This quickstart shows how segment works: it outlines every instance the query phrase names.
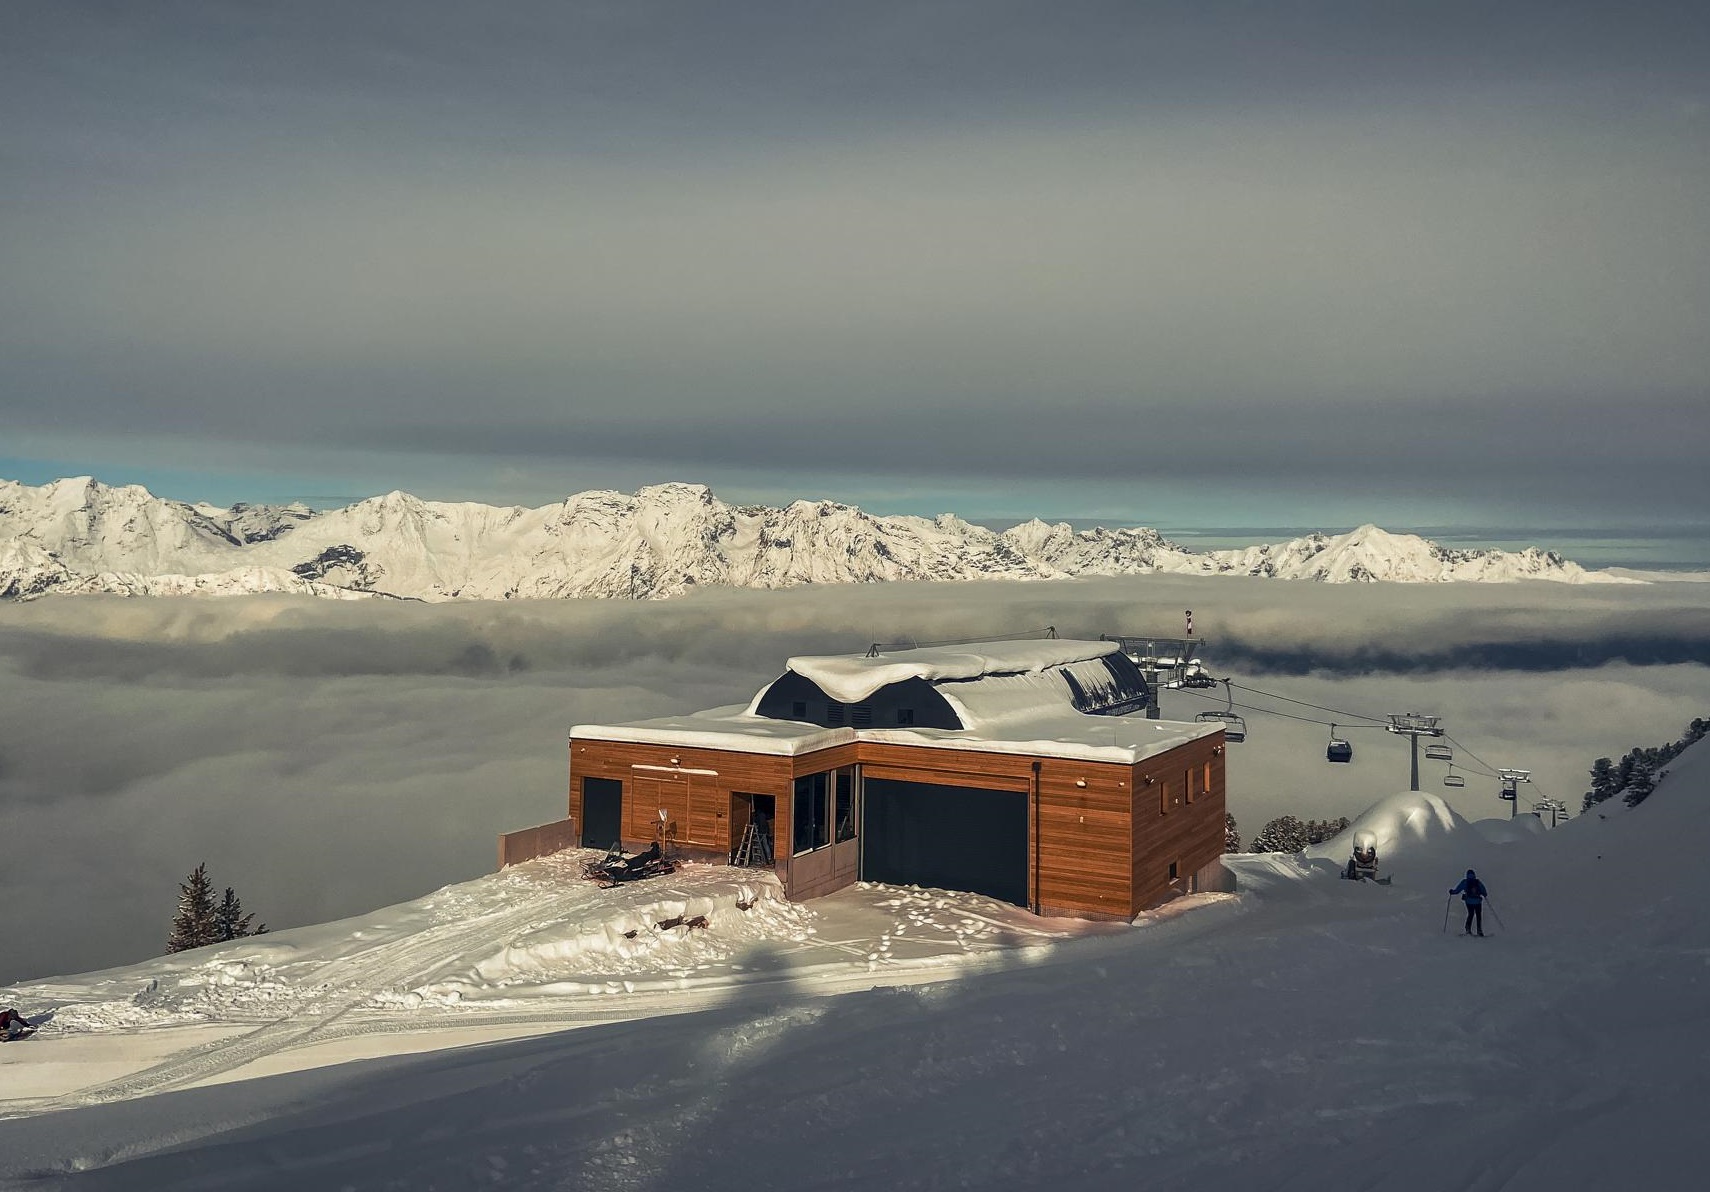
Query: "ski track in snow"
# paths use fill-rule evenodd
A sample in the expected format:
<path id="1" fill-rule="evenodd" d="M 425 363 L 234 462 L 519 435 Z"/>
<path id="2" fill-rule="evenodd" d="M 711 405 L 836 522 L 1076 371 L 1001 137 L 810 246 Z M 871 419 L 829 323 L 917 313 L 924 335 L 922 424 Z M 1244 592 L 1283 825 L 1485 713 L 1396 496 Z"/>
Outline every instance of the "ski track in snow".
<path id="1" fill-rule="evenodd" d="M 565 1029 L 686 1013 L 738 999 L 755 1000 L 798 988 L 807 972 L 820 995 L 954 978 L 1019 963 L 1056 963 L 1038 955 L 1040 945 L 1064 941 L 1066 930 L 1030 926 L 978 910 L 983 897 L 862 883 L 872 906 L 894 922 L 877 939 L 850 941 L 819 937 L 816 928 L 790 931 L 791 941 L 811 940 L 817 961 L 770 971 L 730 962 L 724 974 L 670 966 L 654 974 L 581 982 L 593 996 L 568 998 L 524 989 L 492 1006 L 475 1001 L 447 1005 L 415 992 L 495 948 L 588 912 L 600 899 L 578 875 L 584 858 L 574 851 L 534 863 L 544 874 L 513 870 L 423 899 L 443 921 L 325 959 L 292 958 L 270 967 L 262 1005 L 245 999 L 243 987 L 207 1012 L 215 1024 L 260 1023 L 253 1030 L 185 1048 L 145 1068 L 58 1096 L 0 1101 L 0 1118 L 101 1105 L 214 1082 L 275 1055 L 369 1036 L 517 1026 Z M 462 891 L 483 881 L 508 879 L 505 896 L 516 904 L 469 918 L 465 910 L 480 903 Z M 679 891 L 667 890 L 659 901 L 606 909 L 626 923 L 684 903 Z M 186 975 L 198 980 L 236 964 L 223 949 Z M 155 977 L 132 1003 L 172 1002 Z M 926 947 L 928 955 L 904 959 L 892 954 L 903 943 Z M 795 914 L 815 914 L 801 904 L 777 903 Z M 286 993 L 274 988 L 289 974 Z"/>
<path id="2" fill-rule="evenodd" d="M 334 1003 L 305 1024 L 296 1014 L 280 1018 L 246 1034 L 195 1049 L 191 1054 L 176 1056 L 137 1073 L 32 1108 L 50 1110 L 127 1099 L 204 1081 L 236 1070 L 272 1054 L 315 1042 L 354 1010 L 372 1000 L 377 991 L 424 981 L 462 958 L 464 954 L 492 938 L 504 938 L 536 923 L 555 898 L 549 891 L 506 913 L 484 916 L 467 923 L 437 927 L 403 940 L 379 944 L 375 949 L 336 959 L 322 966 L 314 1000 Z M 351 1033 L 371 1033 L 373 1025 Z"/>

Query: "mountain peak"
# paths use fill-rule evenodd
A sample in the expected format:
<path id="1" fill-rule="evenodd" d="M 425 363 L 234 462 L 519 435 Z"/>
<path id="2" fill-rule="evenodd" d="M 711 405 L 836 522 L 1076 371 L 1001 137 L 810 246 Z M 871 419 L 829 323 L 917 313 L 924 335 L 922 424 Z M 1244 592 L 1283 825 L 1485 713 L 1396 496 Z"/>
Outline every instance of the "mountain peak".
<path id="1" fill-rule="evenodd" d="M 23 599 L 54 592 L 181 594 L 258 590 L 401 596 L 429 600 L 537 598 L 658 598 L 710 586 L 765 588 L 904 580 L 1044 579 L 1086 575 L 1221 574 L 1326 582 L 1611 581 L 1548 552 L 1458 551 L 1368 523 L 1339 536 L 1314 534 L 1290 542 L 1196 554 L 1146 528 L 1077 530 L 1033 518 L 999 534 L 948 512 L 931 517 L 877 515 L 828 499 L 795 501 L 785 508 L 725 505 L 704 483 L 670 482 L 643 487 L 634 494 L 590 490 L 538 509 L 428 502 L 398 489 L 336 510 L 235 504 L 227 511 L 155 498 L 139 485 L 110 490 L 89 476 L 33 488 L 5 481 L 0 513 L 0 594 Z"/>

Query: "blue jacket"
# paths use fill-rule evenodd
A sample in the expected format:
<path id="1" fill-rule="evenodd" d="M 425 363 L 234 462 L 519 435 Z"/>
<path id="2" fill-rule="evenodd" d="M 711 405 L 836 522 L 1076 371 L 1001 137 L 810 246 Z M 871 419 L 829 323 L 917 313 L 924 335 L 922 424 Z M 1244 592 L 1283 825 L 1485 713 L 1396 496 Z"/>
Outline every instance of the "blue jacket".
<path id="1" fill-rule="evenodd" d="M 1483 884 L 1476 876 L 1470 874 L 1448 893 L 1452 894 L 1461 893 L 1465 903 L 1474 905 L 1480 904 L 1486 895 L 1486 890 Z"/>

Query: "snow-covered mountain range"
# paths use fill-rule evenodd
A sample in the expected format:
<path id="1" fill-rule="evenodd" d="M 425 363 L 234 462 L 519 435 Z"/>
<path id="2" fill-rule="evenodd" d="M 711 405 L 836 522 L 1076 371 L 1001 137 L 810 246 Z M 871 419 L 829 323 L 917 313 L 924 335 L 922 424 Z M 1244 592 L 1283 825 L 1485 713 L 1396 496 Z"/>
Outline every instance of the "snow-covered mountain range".
<path id="1" fill-rule="evenodd" d="M 1196 553 L 1147 528 L 1085 529 L 1033 520 L 1000 532 L 945 514 L 932 518 L 875 515 L 832 501 L 797 501 L 784 508 L 728 505 L 703 486 L 668 482 L 632 494 L 591 490 L 539 509 L 430 501 L 397 491 L 334 510 L 238 504 L 225 509 L 158 498 L 140 486 L 112 487 L 83 476 L 35 487 L 0 480 L 0 598 L 27 599 L 46 594 L 194 595 L 287 592 L 334 598 L 392 597 L 422 599 L 660 598 L 710 586 L 765 588 L 907 580 L 1041 579 L 1162 573 L 1257 576 L 1330 582 L 1506 582 L 1535 579 L 1569 582 L 1631 582 L 1583 568 L 1550 551 L 1457 550 L 1369 525 L 1338 535 L 1315 534 L 1281 544 Z"/>

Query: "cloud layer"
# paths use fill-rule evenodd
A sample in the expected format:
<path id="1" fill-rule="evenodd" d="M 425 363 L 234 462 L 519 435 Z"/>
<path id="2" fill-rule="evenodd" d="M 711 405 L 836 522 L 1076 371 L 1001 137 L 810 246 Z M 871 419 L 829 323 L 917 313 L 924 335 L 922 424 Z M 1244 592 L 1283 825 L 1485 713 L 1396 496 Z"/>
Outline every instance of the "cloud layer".
<path id="1" fill-rule="evenodd" d="M 160 951 L 180 879 L 200 861 L 276 928 L 368 910 L 491 870 L 497 833 L 561 817 L 566 797 L 566 733 L 571 723 L 663 715 L 745 700 L 794 654 L 858 652 L 872 641 L 939 640 L 1055 626 L 1065 635 L 1174 632 L 1190 606 L 1214 669 L 1253 687 L 1364 714 L 1435 711 L 1486 764 L 1531 767 L 1535 790 L 1577 801 L 1592 759 L 1673 738 L 1692 716 L 1710 714 L 1709 617 L 1698 584 L 1576 591 L 1552 586 L 1328 587 L 1147 577 L 1139 580 L 1038 584 L 947 584 L 704 594 L 679 601 L 380 607 L 285 600 L 165 601 L 79 598 L 0 606 L 0 808 L 0 903 L 10 910 L 0 981 L 114 965 Z M 1384 733 L 1354 733 L 1357 765 L 1329 767 L 1322 761 L 1327 728 L 1250 713 L 1251 739 L 1231 754 L 1231 807 L 1248 836 L 1274 814 L 1349 815 L 1407 783 L 1405 746 Z M 1474 778 L 1451 801 L 1474 818 L 1503 813 L 1493 784 Z M 1641 624 L 1661 665 L 1629 667 L 1613 644 Z M 1534 642 L 1526 670 L 1508 670 L 1499 644 Z M 1164 714 L 1185 717 L 1212 704 L 1172 694 Z"/>

